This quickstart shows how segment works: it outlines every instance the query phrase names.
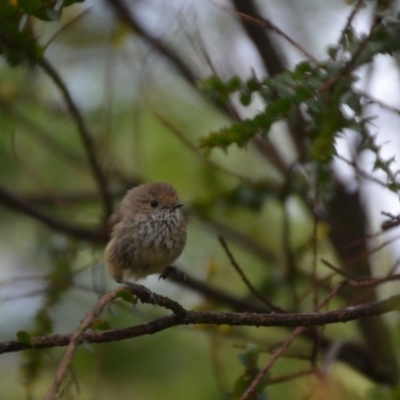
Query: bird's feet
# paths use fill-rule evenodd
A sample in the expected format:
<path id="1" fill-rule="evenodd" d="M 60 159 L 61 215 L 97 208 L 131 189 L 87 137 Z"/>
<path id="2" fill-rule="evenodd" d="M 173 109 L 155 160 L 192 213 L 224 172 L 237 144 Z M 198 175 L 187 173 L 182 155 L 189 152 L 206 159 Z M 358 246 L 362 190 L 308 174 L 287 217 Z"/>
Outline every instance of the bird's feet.
<path id="1" fill-rule="evenodd" d="M 177 280 L 184 281 L 186 277 L 184 273 L 177 268 L 173 266 L 169 266 L 164 269 L 164 271 L 160 274 L 159 279 L 175 278 Z"/>
<path id="2" fill-rule="evenodd" d="M 134 296 L 138 298 L 143 302 L 154 304 L 158 304 L 157 301 L 155 294 L 149 289 L 145 286 L 128 281 L 121 279 L 120 280 L 116 280 L 116 282 L 126 286 L 132 289 L 132 292 Z"/>

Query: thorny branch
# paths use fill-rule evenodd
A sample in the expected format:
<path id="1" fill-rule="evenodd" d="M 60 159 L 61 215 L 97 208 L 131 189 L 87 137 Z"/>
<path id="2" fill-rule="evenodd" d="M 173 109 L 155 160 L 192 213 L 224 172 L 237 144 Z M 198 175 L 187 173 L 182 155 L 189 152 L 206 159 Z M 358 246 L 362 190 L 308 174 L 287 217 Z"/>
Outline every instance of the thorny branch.
<path id="1" fill-rule="evenodd" d="M 339 51 L 344 45 L 346 37 L 346 36 L 351 28 L 352 24 L 353 21 L 356 15 L 360 10 L 363 2 L 365 0 L 358 0 L 353 9 L 349 15 L 346 23 L 341 33 L 341 36 L 339 40 L 337 48 L 332 57 L 333 60 L 335 60 Z"/>

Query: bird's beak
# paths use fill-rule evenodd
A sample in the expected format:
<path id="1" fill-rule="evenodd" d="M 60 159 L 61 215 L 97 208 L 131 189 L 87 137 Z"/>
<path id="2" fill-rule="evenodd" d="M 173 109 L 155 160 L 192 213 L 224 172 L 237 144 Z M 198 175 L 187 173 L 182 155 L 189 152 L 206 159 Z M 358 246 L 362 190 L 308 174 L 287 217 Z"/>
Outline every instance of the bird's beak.
<path id="1" fill-rule="evenodd" d="M 183 203 L 177 202 L 178 203 L 174 203 L 168 206 L 168 208 L 172 211 L 179 208 L 183 206 Z"/>

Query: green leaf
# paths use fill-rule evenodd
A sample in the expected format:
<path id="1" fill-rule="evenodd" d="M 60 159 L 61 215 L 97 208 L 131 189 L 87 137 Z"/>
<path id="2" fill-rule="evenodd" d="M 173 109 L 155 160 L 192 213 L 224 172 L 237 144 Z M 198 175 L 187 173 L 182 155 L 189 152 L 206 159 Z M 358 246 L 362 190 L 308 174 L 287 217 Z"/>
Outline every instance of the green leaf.
<path id="1" fill-rule="evenodd" d="M 365 35 L 356 38 L 351 42 L 347 48 L 352 55 L 358 53 L 360 48 L 362 48 L 361 53 L 356 57 L 354 65 L 359 66 L 371 62 L 377 54 L 388 54 L 392 55 L 400 50 L 400 43 L 399 39 L 400 33 L 400 20 L 397 16 L 397 19 L 383 22 L 375 29 L 370 37 L 366 40 Z"/>
<path id="2" fill-rule="evenodd" d="M 296 103 L 300 103 L 306 100 L 312 96 L 313 92 L 309 87 L 304 86 L 300 86 L 295 89 L 295 93 L 293 97 L 294 102 Z"/>
<path id="3" fill-rule="evenodd" d="M 240 97 L 240 101 L 243 106 L 249 106 L 251 104 L 252 94 L 252 93 L 246 90 L 245 90 L 241 92 Z"/>
<path id="4" fill-rule="evenodd" d="M 341 102 L 349 106 L 355 113 L 360 114 L 362 113 L 362 108 L 360 96 L 352 91 L 353 90 L 349 90 L 345 92 L 341 98 Z"/>
<path id="5" fill-rule="evenodd" d="M 91 324 L 91 328 L 94 330 L 98 331 L 102 331 L 111 329 L 111 328 L 110 324 L 106 321 L 101 319 L 100 319 L 93 321 Z"/>
<path id="6" fill-rule="evenodd" d="M 308 61 L 304 61 L 297 64 L 293 72 L 293 78 L 296 79 L 303 79 L 306 74 L 311 73 L 315 70 L 314 69 Z"/>
<path id="7" fill-rule="evenodd" d="M 338 48 L 335 46 L 329 46 L 327 50 L 328 56 L 331 58 L 335 57 L 338 51 Z"/>
<path id="8" fill-rule="evenodd" d="M 243 353 L 238 355 L 238 358 L 242 365 L 248 369 L 256 368 L 257 367 L 258 359 L 260 352 L 258 346 L 254 344 L 248 344 L 247 347 L 246 351 Z"/>
<path id="9" fill-rule="evenodd" d="M 24 23 L 26 13 L 21 12 L 17 7 L 11 6 L 6 6 L 2 5 L 0 9 L 0 54 L 3 54 L 7 61 L 12 67 L 22 63 L 27 63 L 30 65 L 34 65 L 42 53 L 42 49 L 37 43 L 36 38 L 31 28 L 30 24 Z"/>
<path id="10" fill-rule="evenodd" d="M 211 132 L 208 136 L 200 138 L 199 143 L 200 147 L 208 149 L 218 147 L 225 149 L 232 144 L 236 144 L 240 147 L 244 147 L 256 134 L 264 134 L 268 133 L 270 128 L 273 123 L 281 119 L 285 118 L 292 107 L 292 103 L 290 99 L 286 98 L 277 98 L 274 102 L 270 103 L 266 108 L 264 112 L 257 115 L 252 119 L 248 119 L 241 122 L 234 123 L 228 127 L 223 128 L 218 131 Z"/>
<path id="11" fill-rule="evenodd" d="M 261 85 L 259 81 L 254 77 L 250 79 L 246 82 L 246 85 L 249 91 L 257 91 L 259 90 Z"/>
<path id="12" fill-rule="evenodd" d="M 260 123 L 262 119 L 262 114 L 253 119 L 249 119 L 239 123 L 235 123 L 226 128 L 223 128 L 218 131 L 211 132 L 208 136 L 200 138 L 199 145 L 202 148 L 209 149 L 217 147 L 225 149 L 232 144 L 236 144 L 240 147 L 244 147 L 257 133 L 261 133 L 261 129 L 265 130 L 270 128 L 264 123 L 262 128 L 261 128 Z"/>
<path id="13" fill-rule="evenodd" d="M 27 14 L 32 15 L 33 12 L 39 8 L 41 4 L 41 0 L 18 0 L 18 6 L 22 12 Z"/>
<path id="14" fill-rule="evenodd" d="M 240 78 L 237 76 L 233 76 L 226 84 L 226 88 L 230 91 L 232 92 L 240 90 L 242 86 L 242 82 Z"/>
<path id="15" fill-rule="evenodd" d="M 400 400 L 400 388 L 398 387 L 394 387 L 381 386 L 373 388 L 369 391 L 367 396 L 367 400 Z"/>
<path id="16" fill-rule="evenodd" d="M 116 294 L 115 299 L 120 298 L 125 301 L 131 304 L 134 304 L 135 302 L 134 298 L 131 293 L 126 290 L 119 290 Z"/>
<path id="17" fill-rule="evenodd" d="M 279 98 L 269 105 L 267 107 L 265 114 L 270 118 L 277 119 L 281 117 L 290 110 L 292 106 L 292 101 L 288 98 Z"/>
<path id="18" fill-rule="evenodd" d="M 257 346 L 253 345 L 249 345 L 247 351 L 243 353 L 238 356 L 240 362 L 244 365 L 245 369 L 243 373 L 236 379 L 233 392 L 231 398 L 233 400 L 239 400 L 248 389 L 250 385 L 260 372 L 258 365 L 259 350 Z M 269 380 L 268 373 L 258 386 L 255 394 L 251 399 L 258 400 L 267 400 L 267 395 L 265 391 Z"/>
<path id="19" fill-rule="evenodd" d="M 16 335 L 19 341 L 28 345 L 33 346 L 33 340 L 31 336 L 28 332 L 24 330 L 21 330 L 17 332 Z"/>

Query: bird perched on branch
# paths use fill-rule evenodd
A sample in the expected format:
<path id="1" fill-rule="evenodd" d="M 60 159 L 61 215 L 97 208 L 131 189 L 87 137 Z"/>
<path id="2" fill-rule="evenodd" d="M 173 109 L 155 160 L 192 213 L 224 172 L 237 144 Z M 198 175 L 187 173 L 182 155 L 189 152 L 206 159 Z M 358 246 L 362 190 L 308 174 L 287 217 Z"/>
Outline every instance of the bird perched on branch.
<path id="1" fill-rule="evenodd" d="M 136 280 L 157 273 L 161 273 L 179 257 L 185 246 L 187 234 L 185 218 L 181 210 L 182 204 L 178 199 L 177 193 L 174 187 L 166 183 L 149 183 L 135 187 L 127 192 L 117 209 L 109 219 L 110 239 L 105 251 L 105 261 L 109 272 L 112 278 L 119 283 L 127 284 L 126 279 L 131 277 Z"/>

